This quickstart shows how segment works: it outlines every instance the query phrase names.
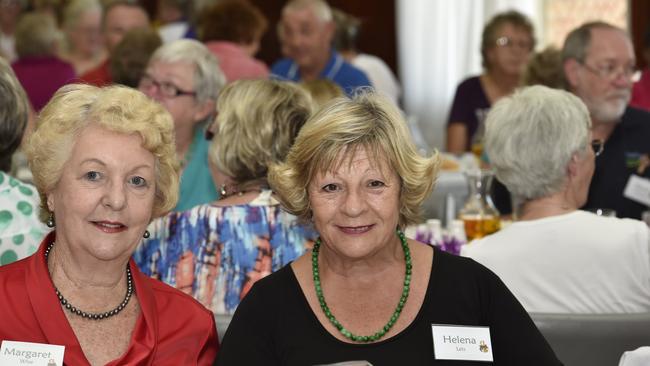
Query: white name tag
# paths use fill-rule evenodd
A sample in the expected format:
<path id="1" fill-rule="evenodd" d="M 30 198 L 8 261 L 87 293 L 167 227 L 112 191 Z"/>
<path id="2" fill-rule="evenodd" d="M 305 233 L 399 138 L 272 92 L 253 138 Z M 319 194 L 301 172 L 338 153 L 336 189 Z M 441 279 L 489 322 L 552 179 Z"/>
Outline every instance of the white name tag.
<path id="1" fill-rule="evenodd" d="M 627 183 L 623 193 L 625 197 L 643 204 L 650 206 L 650 179 L 646 179 L 633 174 L 630 177 Z"/>
<path id="2" fill-rule="evenodd" d="M 450 325 L 437 325 L 433 324 L 432 329 L 434 348 L 434 355 L 436 360 L 457 360 L 480 361 L 493 362 L 492 348 L 489 327 Z"/>
<path id="3" fill-rule="evenodd" d="M 63 362 L 65 346 L 36 343 L 12 341 L 3 340 L 0 349 L 0 365 L 7 366 L 25 365 L 38 366 L 62 366 Z"/>

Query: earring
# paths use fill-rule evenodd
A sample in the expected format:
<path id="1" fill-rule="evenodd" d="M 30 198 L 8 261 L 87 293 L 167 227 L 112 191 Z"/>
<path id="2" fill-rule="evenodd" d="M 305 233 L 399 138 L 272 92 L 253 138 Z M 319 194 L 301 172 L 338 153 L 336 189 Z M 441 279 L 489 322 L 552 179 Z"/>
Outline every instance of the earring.
<path id="1" fill-rule="evenodd" d="M 220 193 L 221 197 L 224 198 L 227 194 L 226 188 L 226 184 L 224 184 L 221 186 Z"/>
<path id="2" fill-rule="evenodd" d="M 55 226 L 54 216 L 52 212 L 50 212 L 49 215 L 49 217 L 46 224 L 49 228 L 54 228 Z"/>
<path id="3" fill-rule="evenodd" d="M 147 239 L 150 237 L 150 232 L 147 230 L 146 229 L 143 235 L 144 238 Z"/>

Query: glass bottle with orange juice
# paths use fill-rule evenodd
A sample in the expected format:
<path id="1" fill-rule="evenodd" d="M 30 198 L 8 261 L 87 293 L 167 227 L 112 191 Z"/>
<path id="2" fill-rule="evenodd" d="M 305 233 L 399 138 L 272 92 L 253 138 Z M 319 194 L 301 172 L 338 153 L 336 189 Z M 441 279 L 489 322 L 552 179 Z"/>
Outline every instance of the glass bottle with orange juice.
<path id="1" fill-rule="evenodd" d="M 500 229 L 500 215 L 493 202 L 490 195 L 491 184 L 495 174 L 490 170 L 483 169 L 481 170 L 477 169 L 465 172 L 469 190 L 469 195 L 465 204 L 459 213 L 459 219 L 463 221 L 468 241 L 494 233 Z"/>

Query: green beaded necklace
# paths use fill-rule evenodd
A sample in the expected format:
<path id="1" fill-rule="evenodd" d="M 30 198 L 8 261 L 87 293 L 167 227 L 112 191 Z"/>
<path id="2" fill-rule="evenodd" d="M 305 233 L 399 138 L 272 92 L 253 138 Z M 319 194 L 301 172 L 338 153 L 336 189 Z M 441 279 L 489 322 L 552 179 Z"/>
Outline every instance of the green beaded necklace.
<path id="1" fill-rule="evenodd" d="M 335 317 L 331 312 L 325 301 L 320 282 L 319 266 L 318 261 L 319 250 L 321 243 L 320 237 L 317 239 L 312 250 L 312 266 L 313 278 L 315 289 L 321 308 L 329 320 L 339 331 L 342 335 L 351 340 L 357 342 L 363 342 L 367 343 L 376 341 L 382 338 L 393 326 L 399 317 L 409 295 L 412 270 L 412 265 L 410 253 L 406 238 L 402 232 L 397 228 L 396 233 L 400 240 L 405 256 L 406 267 L 404 283 L 402 295 L 396 308 L 392 316 L 385 326 L 375 333 L 368 336 L 362 336 L 354 335 L 344 327 Z"/>

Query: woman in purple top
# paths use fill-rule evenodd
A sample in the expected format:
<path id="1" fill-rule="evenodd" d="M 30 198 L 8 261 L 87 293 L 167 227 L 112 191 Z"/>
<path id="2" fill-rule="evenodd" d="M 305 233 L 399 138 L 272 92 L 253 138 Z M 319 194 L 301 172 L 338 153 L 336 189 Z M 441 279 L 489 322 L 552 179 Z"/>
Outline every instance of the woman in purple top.
<path id="1" fill-rule="evenodd" d="M 483 30 L 481 47 L 482 61 L 484 68 L 483 74 L 466 79 L 457 88 L 449 117 L 447 129 L 447 151 L 458 154 L 468 151 L 472 148 L 472 140 L 476 133 L 481 134 L 478 130 L 491 105 L 504 96 L 508 95 L 519 85 L 521 77 L 535 44 L 533 25 L 524 15 L 515 11 L 509 11 L 498 14 L 487 23 Z M 477 144 L 475 154 L 480 155 L 480 145 Z"/>
<path id="2" fill-rule="evenodd" d="M 33 109 L 37 112 L 45 105 L 59 88 L 75 79 L 75 71 L 71 65 L 56 57 L 56 48 L 59 35 L 55 21 L 52 16 L 42 13 L 24 14 L 18 23 L 16 31 L 16 49 L 19 59 L 11 65 L 27 94 Z"/>

